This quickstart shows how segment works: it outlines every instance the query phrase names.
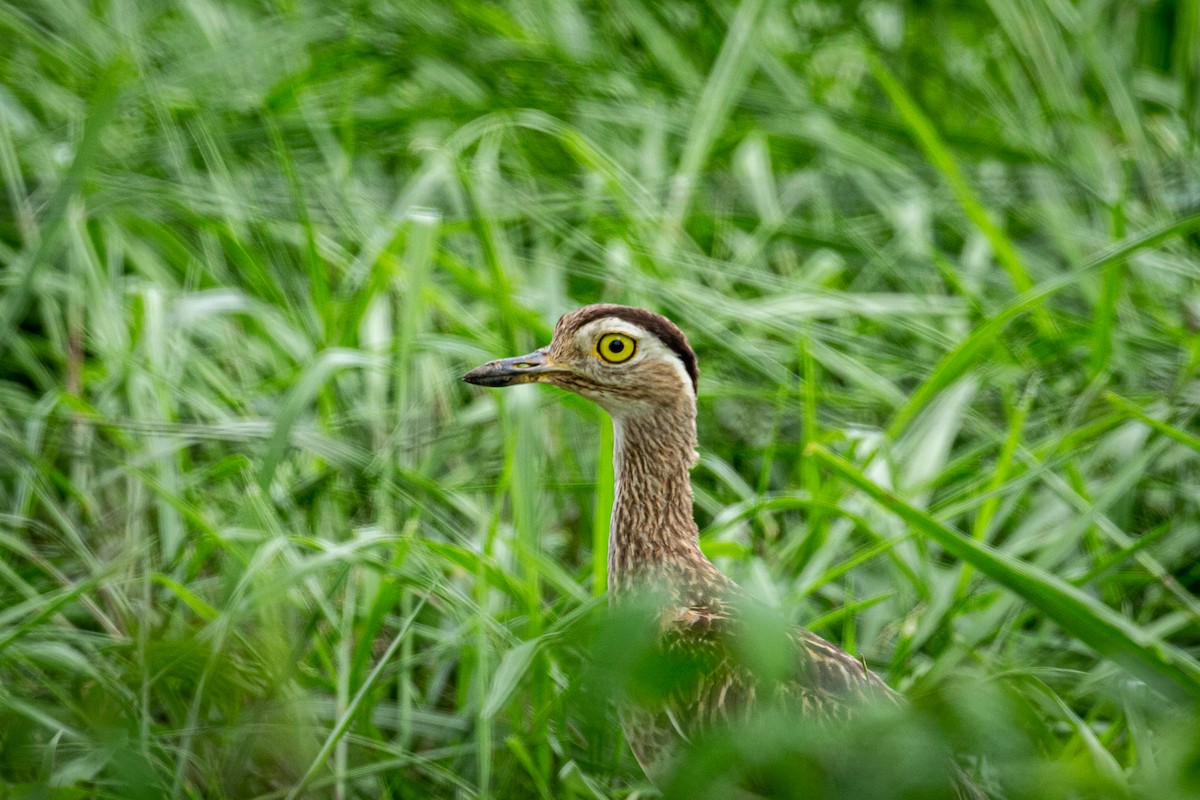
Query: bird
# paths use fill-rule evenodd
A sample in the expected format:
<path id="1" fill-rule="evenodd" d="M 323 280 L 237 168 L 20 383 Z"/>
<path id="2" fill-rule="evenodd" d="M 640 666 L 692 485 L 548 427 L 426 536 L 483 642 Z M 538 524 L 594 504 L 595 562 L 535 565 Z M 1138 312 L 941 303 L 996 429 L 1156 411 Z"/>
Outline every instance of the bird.
<path id="1" fill-rule="evenodd" d="M 689 472 L 698 461 L 696 416 L 699 373 L 697 358 L 683 331 L 666 317 L 643 308 L 604 303 L 579 307 L 558 319 L 548 345 L 526 355 L 492 360 L 465 373 L 464 382 L 492 388 L 543 382 L 580 395 L 602 407 L 612 417 L 615 485 L 609 533 L 607 573 L 610 604 L 642 596 L 654 598 L 661 647 L 698 663 L 700 673 L 657 706 L 624 705 L 621 709 L 622 727 L 636 759 L 652 782 L 665 781 L 683 746 L 694 735 L 767 702 L 753 677 L 732 653 L 730 638 L 737 635 L 737 618 L 745 593 L 701 552 Z M 772 688 L 770 702 L 782 702 L 819 723 L 847 717 L 865 703 L 900 703 L 899 696 L 860 660 L 803 627 L 791 626 L 787 634 L 795 666 L 788 680 Z M 953 762 L 946 768 L 961 800 L 988 800 Z"/>

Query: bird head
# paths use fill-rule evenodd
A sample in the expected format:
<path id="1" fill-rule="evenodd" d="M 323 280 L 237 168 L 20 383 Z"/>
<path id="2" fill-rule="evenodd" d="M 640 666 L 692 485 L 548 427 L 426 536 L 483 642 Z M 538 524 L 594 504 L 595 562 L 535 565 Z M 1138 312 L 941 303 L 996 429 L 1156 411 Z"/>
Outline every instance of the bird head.
<path id="1" fill-rule="evenodd" d="M 641 413 L 659 407 L 694 403 L 698 373 L 696 358 L 683 332 L 665 317 L 645 309 L 609 304 L 598 304 L 579 308 L 558 319 L 550 344 L 527 355 L 491 361 L 464 374 L 463 380 L 477 385 L 498 387 L 537 382 L 551 384 L 581 395 L 601 405 L 615 417 Z"/>

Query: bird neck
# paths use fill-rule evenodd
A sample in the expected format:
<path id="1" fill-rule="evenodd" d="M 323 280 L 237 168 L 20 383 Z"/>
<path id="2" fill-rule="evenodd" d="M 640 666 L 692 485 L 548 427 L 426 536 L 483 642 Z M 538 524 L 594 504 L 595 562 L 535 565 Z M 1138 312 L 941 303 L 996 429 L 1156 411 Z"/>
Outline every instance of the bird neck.
<path id="1" fill-rule="evenodd" d="M 616 485 L 610 531 L 608 570 L 609 589 L 613 598 L 636 588 L 665 589 L 676 601 L 687 586 L 699 581 L 724 579 L 698 548 L 698 529 L 693 516 L 693 497 L 689 472 L 696 459 L 695 409 L 691 396 L 674 407 L 657 408 L 635 415 L 614 417 L 614 460 Z"/>

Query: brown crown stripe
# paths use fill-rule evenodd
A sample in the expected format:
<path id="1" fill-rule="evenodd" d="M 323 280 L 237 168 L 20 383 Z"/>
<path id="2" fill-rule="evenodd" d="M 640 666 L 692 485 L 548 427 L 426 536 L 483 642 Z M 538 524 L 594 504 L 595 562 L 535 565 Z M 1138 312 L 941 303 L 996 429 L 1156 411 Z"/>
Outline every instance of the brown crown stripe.
<path id="1" fill-rule="evenodd" d="M 659 314 L 640 308 L 611 304 L 596 304 L 578 309 L 561 317 L 556 325 L 556 336 L 558 330 L 567 326 L 575 330 L 597 319 L 608 317 L 619 318 L 636 325 L 652 333 L 678 356 L 691 379 L 694 393 L 698 388 L 698 366 L 697 359 L 684 333 L 672 322 Z"/>

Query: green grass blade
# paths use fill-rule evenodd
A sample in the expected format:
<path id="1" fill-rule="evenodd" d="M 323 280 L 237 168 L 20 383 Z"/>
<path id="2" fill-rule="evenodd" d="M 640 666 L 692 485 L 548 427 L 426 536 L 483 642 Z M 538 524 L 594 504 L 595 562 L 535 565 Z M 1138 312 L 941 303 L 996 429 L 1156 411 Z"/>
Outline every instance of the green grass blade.
<path id="1" fill-rule="evenodd" d="M 1084 264 L 1021 295 L 976 328 L 955 347 L 943 356 L 930 374 L 910 396 L 908 400 L 895 414 L 888 427 L 888 437 L 897 438 L 928 403 L 938 394 L 982 360 L 983 354 L 1016 318 L 1036 307 L 1046 298 L 1078 282 L 1084 275 L 1125 259 L 1134 253 L 1158 246 L 1164 242 L 1200 229 L 1200 212 L 1170 222 L 1108 247 Z"/>
<path id="2" fill-rule="evenodd" d="M 697 103 L 689 135 L 673 180 L 672 195 L 664 216 L 662 234 L 657 251 L 663 253 L 678 234 L 691 203 L 700 171 L 709 155 L 714 141 L 727 120 L 731 108 L 758 59 L 757 32 L 770 5 L 769 0 L 746 0 L 738 5 L 723 45 Z"/>
<path id="3" fill-rule="evenodd" d="M 1017 594 L 1058 624 L 1068 634 L 1130 669 L 1148 682 L 1164 690 L 1174 689 L 1200 702 L 1200 662 L 1165 642 L 1055 575 L 955 531 L 869 479 L 855 465 L 819 446 L 809 446 L 808 452 L 841 478 L 859 489 L 954 556 L 966 562 Z"/>
<path id="4" fill-rule="evenodd" d="M 1127 417 L 1141 421 L 1155 431 L 1200 453 L 1200 438 L 1151 416 L 1134 403 L 1112 392 L 1105 392 L 1104 399 L 1112 406 Z"/>
<path id="5" fill-rule="evenodd" d="M 330 732 L 316 757 L 312 761 L 304 775 L 293 786 L 286 796 L 287 800 L 292 800 L 303 795 L 315 775 L 325 763 L 339 742 L 347 732 L 365 698 L 379 684 L 383 671 L 408 635 L 413 624 L 430 597 L 426 593 L 405 620 L 371 672 L 363 682 Z"/>
<path id="6" fill-rule="evenodd" d="M 906 89 L 880 59 L 871 59 L 872 71 L 877 81 L 894 104 L 928 159 L 948 183 L 968 219 L 988 240 L 1001 266 L 1007 273 L 1015 289 L 1021 294 L 1034 289 L 1034 283 L 1012 241 L 996 223 L 967 181 L 957 162 L 932 123 Z M 1048 335 L 1054 330 L 1050 319 L 1038 305 L 1034 304 L 1031 309 L 1043 334 Z"/>

